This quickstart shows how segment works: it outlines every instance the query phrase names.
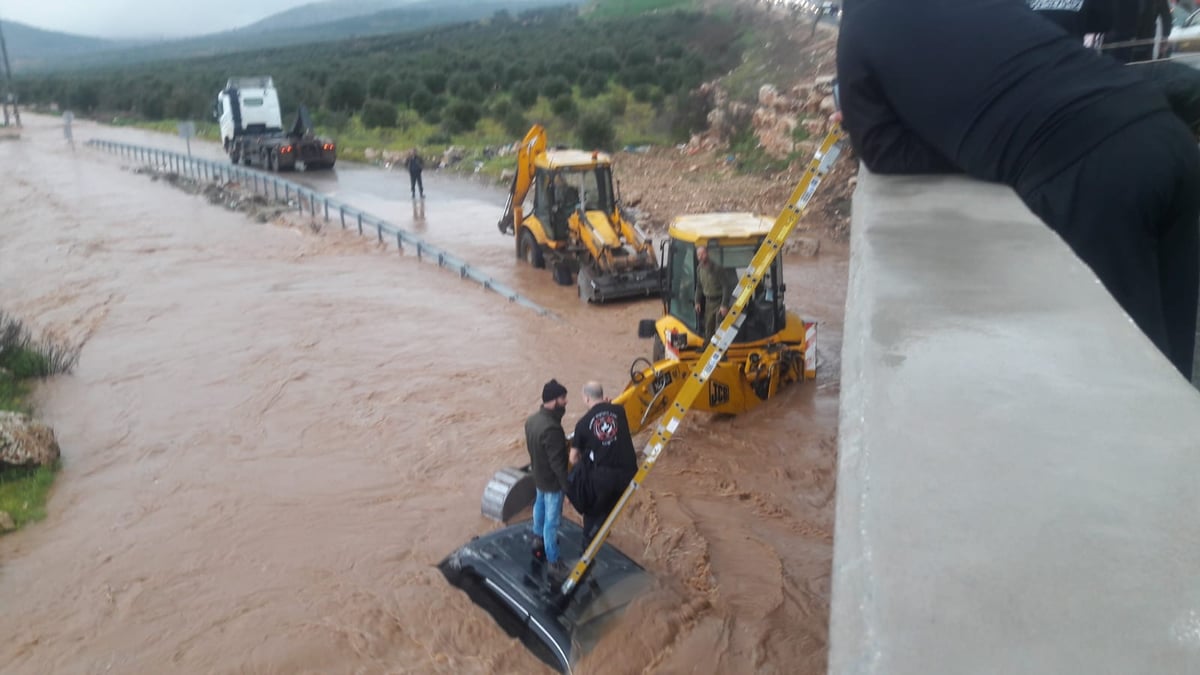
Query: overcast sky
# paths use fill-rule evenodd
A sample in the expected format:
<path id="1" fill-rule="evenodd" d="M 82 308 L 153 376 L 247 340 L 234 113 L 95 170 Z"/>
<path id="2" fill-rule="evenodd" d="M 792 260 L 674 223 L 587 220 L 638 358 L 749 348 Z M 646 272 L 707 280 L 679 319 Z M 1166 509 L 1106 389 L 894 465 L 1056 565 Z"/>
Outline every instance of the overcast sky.
<path id="1" fill-rule="evenodd" d="M 283 10 L 305 4 L 313 0 L 0 0 L 0 21 L 12 20 L 49 30 L 99 37 L 174 37 L 204 34 L 243 26 Z"/>

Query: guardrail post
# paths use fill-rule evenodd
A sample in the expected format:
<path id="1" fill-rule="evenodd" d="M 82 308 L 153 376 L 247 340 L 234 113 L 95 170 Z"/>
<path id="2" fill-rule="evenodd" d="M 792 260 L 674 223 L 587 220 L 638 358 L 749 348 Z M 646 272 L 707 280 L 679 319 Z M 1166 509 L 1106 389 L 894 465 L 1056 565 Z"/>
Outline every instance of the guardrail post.
<path id="1" fill-rule="evenodd" d="M 341 226 L 343 230 L 346 229 L 345 210 L 344 206 L 339 206 L 339 211 Z"/>
<path id="2" fill-rule="evenodd" d="M 361 236 L 363 233 L 363 221 L 362 214 L 360 211 L 357 215 L 357 220 L 358 232 Z"/>
<path id="3" fill-rule="evenodd" d="M 273 178 L 274 190 L 274 200 L 279 202 L 279 182 L 278 178 Z"/>
<path id="4" fill-rule="evenodd" d="M 328 199 L 324 199 L 324 218 L 325 222 L 329 222 L 329 204 Z"/>
<path id="5" fill-rule="evenodd" d="M 383 232 L 382 223 L 377 223 L 377 235 L 378 241 L 381 245 L 383 242 Z"/>
<path id="6" fill-rule="evenodd" d="M 398 253 L 403 253 L 402 235 L 398 230 L 396 233 L 396 240 L 398 251 Z"/>

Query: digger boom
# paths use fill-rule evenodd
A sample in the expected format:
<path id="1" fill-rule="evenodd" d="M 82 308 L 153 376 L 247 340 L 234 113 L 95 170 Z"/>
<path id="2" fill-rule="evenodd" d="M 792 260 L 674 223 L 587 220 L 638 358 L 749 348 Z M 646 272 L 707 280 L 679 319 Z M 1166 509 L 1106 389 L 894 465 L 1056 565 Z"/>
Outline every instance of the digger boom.
<path id="1" fill-rule="evenodd" d="M 674 435 L 699 394 L 721 361 L 745 319 L 744 311 L 754 292 L 803 214 L 825 175 L 829 172 L 842 151 L 844 132 L 839 126 L 834 126 L 823 140 L 796 188 L 735 288 L 734 301 L 721 323 L 667 409 L 643 452 L 643 462 L 611 512 L 561 587 L 560 592 L 564 599 L 570 596 L 582 580 L 607 538 L 613 525 L 620 516 L 632 496 L 652 470 L 666 445 Z"/>

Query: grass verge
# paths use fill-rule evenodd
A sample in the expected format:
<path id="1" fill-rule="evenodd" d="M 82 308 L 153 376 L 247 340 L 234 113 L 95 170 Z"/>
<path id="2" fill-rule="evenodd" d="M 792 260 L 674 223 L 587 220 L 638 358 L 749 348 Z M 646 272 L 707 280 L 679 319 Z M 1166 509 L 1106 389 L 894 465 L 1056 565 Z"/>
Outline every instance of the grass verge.
<path id="1" fill-rule="evenodd" d="M 19 320 L 0 311 L 0 410 L 25 413 L 31 413 L 27 398 L 30 380 L 58 373 L 69 372 L 78 360 L 78 351 L 47 340 L 35 340 Z M 57 462 L 53 466 L 30 467 L 16 467 L 0 464 L 0 510 L 9 514 L 18 529 L 28 523 L 38 521 L 46 516 L 45 505 L 59 466 Z"/>

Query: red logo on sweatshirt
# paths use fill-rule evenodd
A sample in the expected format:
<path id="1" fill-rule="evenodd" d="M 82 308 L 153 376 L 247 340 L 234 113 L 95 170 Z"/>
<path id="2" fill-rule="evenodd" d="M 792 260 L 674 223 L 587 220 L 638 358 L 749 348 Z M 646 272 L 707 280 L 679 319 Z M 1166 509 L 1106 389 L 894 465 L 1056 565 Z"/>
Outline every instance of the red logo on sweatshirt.
<path id="1" fill-rule="evenodd" d="M 597 414 L 593 419 L 590 426 L 593 436 L 601 443 L 606 445 L 612 442 L 616 438 L 618 430 L 618 420 L 616 415 L 611 412 L 604 411 Z"/>

